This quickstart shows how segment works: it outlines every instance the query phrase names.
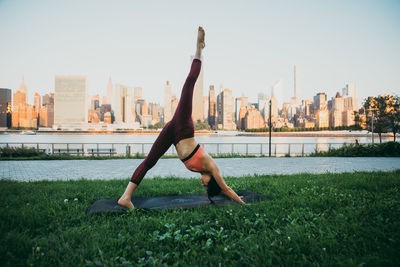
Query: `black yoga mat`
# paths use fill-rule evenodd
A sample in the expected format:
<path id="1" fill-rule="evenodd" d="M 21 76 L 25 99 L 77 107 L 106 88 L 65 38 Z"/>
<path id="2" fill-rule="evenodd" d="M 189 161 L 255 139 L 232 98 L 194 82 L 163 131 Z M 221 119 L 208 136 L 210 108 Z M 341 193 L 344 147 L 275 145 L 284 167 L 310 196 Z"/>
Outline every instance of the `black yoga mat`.
<path id="1" fill-rule="evenodd" d="M 152 197 L 142 197 L 138 196 L 132 198 L 132 202 L 135 208 L 142 209 L 156 210 L 157 209 L 186 208 L 193 208 L 214 205 L 220 206 L 227 205 L 239 205 L 239 204 L 221 195 L 213 197 L 214 204 L 211 203 L 206 194 L 189 194 L 185 195 Z M 124 213 L 128 209 L 123 207 L 122 207 L 117 204 L 118 199 L 102 199 L 95 202 L 87 208 L 86 213 L 88 214 L 101 213 L 105 212 Z M 247 203 L 257 202 L 269 200 L 268 198 L 251 191 L 245 191 L 237 195 L 244 196 L 243 201 Z"/>

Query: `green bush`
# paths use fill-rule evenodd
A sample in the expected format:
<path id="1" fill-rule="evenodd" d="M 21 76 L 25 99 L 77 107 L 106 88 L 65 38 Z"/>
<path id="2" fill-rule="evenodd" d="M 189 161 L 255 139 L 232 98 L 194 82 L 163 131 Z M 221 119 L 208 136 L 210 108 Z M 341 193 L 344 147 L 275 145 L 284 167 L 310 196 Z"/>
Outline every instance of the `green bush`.
<path id="1" fill-rule="evenodd" d="M 339 148 L 332 148 L 327 151 L 315 152 L 309 155 L 311 156 L 315 156 L 319 157 L 323 156 L 328 157 L 400 157 L 400 143 L 396 142 L 386 142 L 379 144 L 365 144 L 361 145 L 353 144 L 347 144 Z"/>
<path id="2" fill-rule="evenodd" d="M 46 153 L 37 151 L 35 148 L 17 147 L 2 147 L 4 148 L 0 148 L 0 153 L 1 157 L 28 157 L 46 155 L 44 154 Z"/>
<path id="3" fill-rule="evenodd" d="M 351 125 L 353 126 L 348 126 L 328 127 L 315 127 L 309 128 L 301 127 L 287 128 L 289 127 L 273 128 L 272 131 L 275 132 L 287 132 L 316 131 L 324 131 L 328 130 L 330 131 L 339 130 L 337 131 L 344 130 L 362 130 L 361 126 L 355 125 Z M 244 132 L 268 132 L 270 128 L 266 127 L 265 128 L 249 129 L 245 129 Z"/>
<path id="4" fill-rule="evenodd" d="M 195 130 L 211 130 L 211 128 L 209 124 L 201 122 L 196 122 L 194 126 Z"/>

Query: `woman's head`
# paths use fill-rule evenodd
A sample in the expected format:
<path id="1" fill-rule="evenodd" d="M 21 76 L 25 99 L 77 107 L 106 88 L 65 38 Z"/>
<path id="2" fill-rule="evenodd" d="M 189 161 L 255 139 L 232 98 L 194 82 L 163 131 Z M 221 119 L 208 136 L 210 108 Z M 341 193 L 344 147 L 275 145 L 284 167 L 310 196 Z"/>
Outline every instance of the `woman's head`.
<path id="1" fill-rule="evenodd" d="M 211 175 L 207 173 L 201 173 L 201 182 L 203 187 L 207 187 L 209 182 L 210 182 L 211 178 Z"/>
<path id="2" fill-rule="evenodd" d="M 211 198 L 215 196 L 220 194 L 221 193 L 221 189 L 219 185 L 217 183 L 214 177 L 212 176 L 210 176 L 210 181 L 208 182 L 207 189 L 207 193 L 209 200 L 213 203 L 214 203 L 212 199 Z"/>

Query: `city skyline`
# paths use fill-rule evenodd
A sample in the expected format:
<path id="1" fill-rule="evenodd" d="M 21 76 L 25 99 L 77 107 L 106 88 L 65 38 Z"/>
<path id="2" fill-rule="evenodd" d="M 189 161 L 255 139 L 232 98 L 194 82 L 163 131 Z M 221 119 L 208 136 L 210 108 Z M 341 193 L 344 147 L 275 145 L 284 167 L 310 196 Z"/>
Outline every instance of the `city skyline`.
<path id="1" fill-rule="evenodd" d="M 315 92 L 325 92 L 330 96 L 341 90 L 345 84 L 354 83 L 358 84 L 360 101 L 371 95 L 378 95 L 383 93 L 398 94 L 400 81 L 399 72 L 400 20 L 398 16 L 400 5 L 397 1 L 337 1 L 333 3 L 321 3 L 317 1 L 300 1 L 289 5 L 273 1 L 254 1 L 247 4 L 225 2 L 213 3 L 205 0 L 195 11 L 193 4 L 170 1 L 166 4 L 158 1 L 155 10 L 152 4 L 132 2 L 120 2 L 116 6 L 104 1 L 67 2 L 35 1 L 0 1 L 0 33 L 7 42 L 0 43 L 0 87 L 17 90 L 23 75 L 30 90 L 28 94 L 29 102 L 33 102 L 33 91 L 42 95 L 54 91 L 54 75 L 82 75 L 88 77 L 88 95 L 106 95 L 107 83 L 110 76 L 117 83 L 143 88 L 143 98 L 162 104 L 165 81 L 170 81 L 172 94 L 179 95 L 189 66 L 188 57 L 193 54 L 196 29 L 198 25 L 204 25 L 206 32 L 204 87 L 223 84 L 224 88 L 229 88 L 235 96 L 246 94 L 253 103 L 260 92 L 270 95 L 271 88 L 276 81 L 280 81 L 274 90 L 280 106 L 293 95 L 293 65 L 299 66 L 299 98 L 311 100 Z M 74 21 L 70 20 L 70 13 L 74 14 Z"/>
<path id="2" fill-rule="evenodd" d="M 152 102 L 146 103 L 146 99 L 142 98 L 142 87 L 133 88 L 120 84 L 113 85 L 110 77 L 107 87 L 107 96 L 103 96 L 101 103 L 99 94 L 89 97 L 87 90 L 87 76 L 55 76 L 55 93 L 43 95 L 43 106 L 40 94 L 35 92 L 33 106 L 28 102 L 26 96 L 29 91 L 23 77 L 18 91 L 13 94 L 13 104 L 11 108 L 8 96 L 1 100 L 0 107 L 6 107 L 2 112 L 1 125 L 11 125 L 15 127 L 22 127 L 35 128 L 40 126 L 69 129 L 83 127 L 95 127 L 108 128 L 112 123 L 114 128 L 136 128 L 154 126 L 161 122 L 166 123 L 175 111 L 179 100 L 175 94 L 171 94 L 168 80 L 165 86 L 164 97 L 164 108 L 159 104 Z M 342 93 L 338 92 L 329 100 L 326 93 L 317 93 L 312 100 L 302 100 L 296 97 L 298 84 L 297 75 L 297 65 L 294 69 L 295 90 L 290 102 L 284 102 L 280 110 L 273 89 L 271 97 L 263 93 L 258 94 L 257 103 L 247 101 L 249 96 L 233 97 L 231 89 L 221 86 L 215 99 L 214 85 L 210 85 L 208 96 L 201 95 L 199 99 L 194 96 L 193 102 L 200 102 L 203 113 L 200 118 L 192 117 L 194 122 L 205 123 L 213 129 L 239 130 L 263 128 L 268 125 L 270 112 L 273 128 L 292 127 L 299 127 L 309 128 L 318 127 L 331 127 L 354 126 L 358 112 L 358 89 L 357 84 L 351 83 L 342 88 Z M 360 108 L 360 118 L 365 116 L 365 112 Z M 3 93 L 12 90 L 8 89 L 0 89 Z M 272 106 L 267 105 L 270 98 Z"/>
<path id="3" fill-rule="evenodd" d="M 293 104 L 299 104 L 303 100 L 312 100 L 315 94 L 323 93 L 329 96 L 327 92 L 323 90 L 317 90 L 312 92 L 314 95 L 309 99 L 305 99 L 298 92 L 298 66 L 294 65 L 295 72 L 293 81 L 294 85 L 290 92 L 286 92 L 286 101 L 280 101 L 276 100 L 278 107 L 280 107 L 289 102 Z M 20 80 L 19 85 L 15 88 L 9 88 L 13 94 L 19 91 L 23 90 L 27 96 L 26 104 L 34 104 L 35 100 L 34 98 L 36 94 L 44 95 L 54 93 L 55 87 L 42 93 L 38 89 L 32 90 L 27 86 L 24 74 Z M 282 80 L 279 80 L 273 84 L 267 92 L 263 91 L 256 92 L 257 96 L 250 97 L 242 92 L 241 94 L 231 94 L 236 98 L 244 97 L 248 98 L 251 103 L 257 103 L 261 93 L 268 98 L 273 95 L 278 96 L 277 92 L 281 86 Z M 104 94 L 99 92 L 91 94 L 88 92 L 86 97 L 102 96 L 102 101 L 99 103 L 106 104 L 112 104 L 109 100 L 111 96 L 110 91 L 115 93 L 116 87 L 121 86 L 122 83 L 118 82 L 112 82 L 112 77 L 109 76 Z M 162 106 L 165 106 L 165 87 L 169 87 L 169 98 L 173 97 L 177 97 L 177 94 L 171 91 L 171 84 L 169 80 L 166 80 L 159 95 L 161 97 L 161 101 L 153 101 L 151 99 L 141 98 L 150 102 L 157 103 Z M 352 87 L 355 86 L 356 90 L 355 95 L 359 96 L 357 87 L 359 86 L 353 82 L 348 82 L 337 88 L 332 97 L 338 93 L 345 95 L 348 95 L 350 85 L 350 95 L 354 94 Z M 218 93 L 222 92 L 224 88 L 232 90 L 222 84 L 211 84 L 202 86 L 203 97 L 208 97 L 207 88 L 211 86 L 220 88 L 215 92 Z M 361 102 L 372 95 L 369 95 L 364 98 L 356 97 L 361 100 L 356 102 L 355 106 L 361 109 Z M 60 76 L 85 76 L 83 75 L 54 75 L 54 81 Z M 128 87 L 132 89 L 138 89 L 142 90 L 142 87 L 123 85 L 124 87 Z M 378 95 L 387 94 L 391 94 L 386 91 Z M 398 93 L 396 92 L 391 95 L 398 95 Z M 88 80 L 87 76 L 84 77 Z M 27 97 L 31 95 L 31 98 Z M 178 97 L 180 95 L 179 91 Z"/>

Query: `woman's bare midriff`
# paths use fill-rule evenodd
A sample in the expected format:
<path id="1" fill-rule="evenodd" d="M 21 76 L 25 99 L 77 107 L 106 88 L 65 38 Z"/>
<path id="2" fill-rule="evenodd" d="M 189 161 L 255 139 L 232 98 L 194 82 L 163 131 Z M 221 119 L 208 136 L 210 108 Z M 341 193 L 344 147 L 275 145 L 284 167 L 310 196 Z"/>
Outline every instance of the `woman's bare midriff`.
<path id="1" fill-rule="evenodd" d="M 197 146 L 197 142 L 196 142 L 194 137 L 190 137 L 192 138 L 188 138 L 180 140 L 176 145 L 176 148 L 178 156 L 181 160 L 184 159 L 190 155 L 196 147 Z"/>

